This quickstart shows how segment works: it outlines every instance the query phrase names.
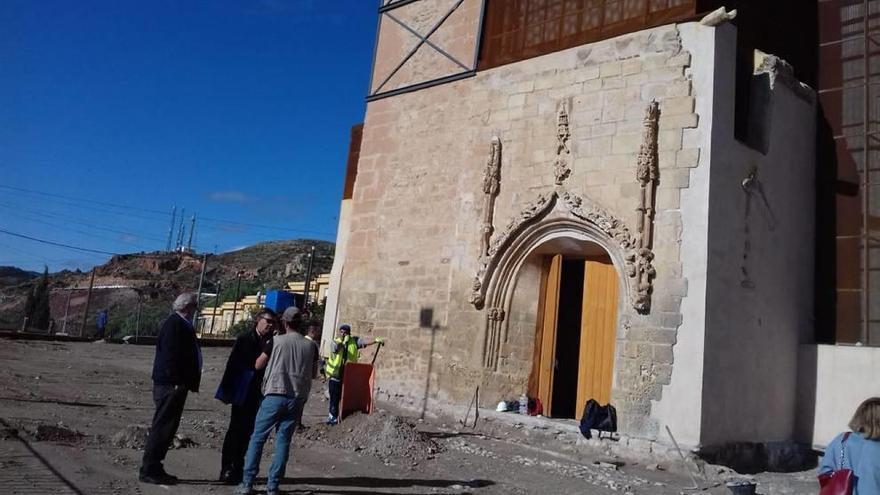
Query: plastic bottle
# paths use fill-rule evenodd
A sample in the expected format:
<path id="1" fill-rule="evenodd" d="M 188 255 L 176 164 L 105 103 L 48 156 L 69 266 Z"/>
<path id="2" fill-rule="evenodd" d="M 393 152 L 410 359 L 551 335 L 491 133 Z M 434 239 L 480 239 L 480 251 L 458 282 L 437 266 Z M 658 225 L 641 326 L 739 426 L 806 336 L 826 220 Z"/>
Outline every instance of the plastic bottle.
<path id="1" fill-rule="evenodd" d="M 528 397 L 524 394 L 522 394 L 519 398 L 519 414 L 523 415 L 527 415 L 528 411 Z"/>

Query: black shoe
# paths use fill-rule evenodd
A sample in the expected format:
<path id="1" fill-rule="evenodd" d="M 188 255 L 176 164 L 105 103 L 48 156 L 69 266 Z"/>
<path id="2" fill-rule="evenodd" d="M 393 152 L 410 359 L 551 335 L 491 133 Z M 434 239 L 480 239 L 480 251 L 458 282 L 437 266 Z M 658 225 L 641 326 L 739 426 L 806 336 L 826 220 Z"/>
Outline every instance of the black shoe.
<path id="1" fill-rule="evenodd" d="M 145 474 L 141 473 L 139 476 L 139 481 L 145 483 L 160 485 L 173 485 L 178 482 L 178 478 L 175 477 L 166 473 L 159 473 Z"/>
<path id="2" fill-rule="evenodd" d="M 165 479 L 171 480 L 175 484 L 179 482 L 179 478 L 164 471 L 164 468 L 161 472 L 161 475 L 165 477 Z"/>

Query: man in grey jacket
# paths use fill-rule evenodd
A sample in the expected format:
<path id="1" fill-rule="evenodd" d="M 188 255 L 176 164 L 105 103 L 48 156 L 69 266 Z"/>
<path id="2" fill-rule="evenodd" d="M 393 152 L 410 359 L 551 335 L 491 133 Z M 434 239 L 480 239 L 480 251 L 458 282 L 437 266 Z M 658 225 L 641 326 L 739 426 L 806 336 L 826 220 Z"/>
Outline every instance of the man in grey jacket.
<path id="1" fill-rule="evenodd" d="M 317 375 L 318 358 L 315 345 L 303 336 L 301 326 L 296 324 L 297 309 L 292 307 L 284 312 L 281 319 L 287 333 L 276 336 L 272 339 L 271 355 L 258 358 L 258 366 L 268 357 L 262 388 L 264 398 L 259 410 L 246 455 L 243 480 L 236 493 L 246 495 L 253 493 L 253 483 L 258 473 L 263 447 L 272 429 L 276 429 L 274 457 L 267 478 L 267 495 L 277 495 L 279 482 L 284 477 L 289 454 L 291 438 L 300 419 L 311 388 L 311 382 Z"/>

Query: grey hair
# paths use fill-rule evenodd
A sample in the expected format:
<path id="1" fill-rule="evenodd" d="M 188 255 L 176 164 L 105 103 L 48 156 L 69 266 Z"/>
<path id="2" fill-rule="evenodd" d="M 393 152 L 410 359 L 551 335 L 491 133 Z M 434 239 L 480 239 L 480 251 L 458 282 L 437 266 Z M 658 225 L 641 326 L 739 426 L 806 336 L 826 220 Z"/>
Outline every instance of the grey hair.
<path id="1" fill-rule="evenodd" d="M 197 298 L 196 293 L 186 292 L 181 294 L 177 297 L 173 303 L 172 308 L 173 311 L 181 311 L 188 306 L 193 306 L 197 305 Z"/>

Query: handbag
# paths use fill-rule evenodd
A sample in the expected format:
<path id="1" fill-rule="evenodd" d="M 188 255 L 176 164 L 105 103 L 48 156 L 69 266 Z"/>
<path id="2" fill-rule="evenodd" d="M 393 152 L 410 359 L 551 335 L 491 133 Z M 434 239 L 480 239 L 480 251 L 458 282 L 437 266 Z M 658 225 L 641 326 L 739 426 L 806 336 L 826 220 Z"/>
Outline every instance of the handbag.
<path id="1" fill-rule="evenodd" d="M 818 476 L 820 487 L 819 495 L 852 495 L 853 491 L 853 471 L 843 467 L 845 463 L 845 458 L 844 445 L 850 434 L 850 432 L 845 433 L 840 446 L 840 457 L 839 468 L 829 473 L 825 473 Z"/>

